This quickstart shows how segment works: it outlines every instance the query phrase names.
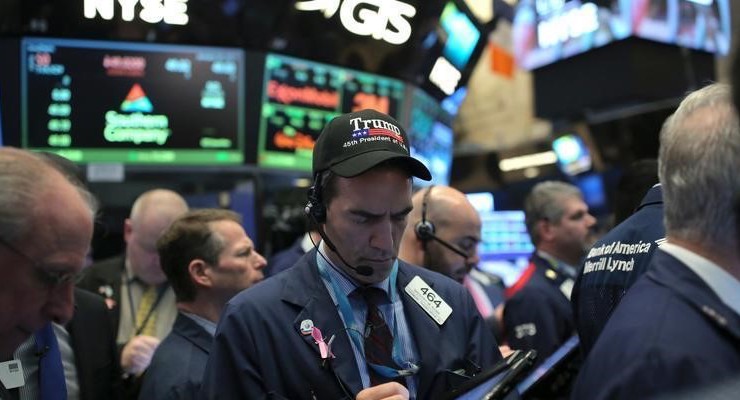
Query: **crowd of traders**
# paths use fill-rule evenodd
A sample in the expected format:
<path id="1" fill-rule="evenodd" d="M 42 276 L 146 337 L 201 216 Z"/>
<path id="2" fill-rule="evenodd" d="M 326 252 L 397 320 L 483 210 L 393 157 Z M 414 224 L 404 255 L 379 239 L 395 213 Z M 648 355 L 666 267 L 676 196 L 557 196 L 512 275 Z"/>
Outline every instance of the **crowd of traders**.
<path id="1" fill-rule="evenodd" d="M 267 262 L 257 251 L 234 212 L 212 209 L 190 210 L 181 196 L 170 190 L 154 189 L 138 196 L 124 225 L 125 253 L 82 269 L 89 250 L 97 204 L 70 164 L 59 158 L 0 147 L 0 292 L 0 399 L 109 398 L 435 399 L 444 395 L 465 380 L 497 365 L 514 350 L 536 350 L 539 364 L 578 334 L 582 366 L 566 396 L 578 399 L 625 398 L 732 393 L 740 379 L 740 238 L 735 197 L 740 191 L 740 125 L 728 85 L 713 84 L 691 93 L 662 127 L 657 181 L 631 187 L 642 200 L 628 207 L 634 212 L 593 245 L 587 241 L 595 221 L 576 186 L 550 180 L 535 185 L 525 200 L 526 225 L 536 250 L 516 283 L 504 288 L 500 279 L 477 269 L 482 220 L 462 192 L 447 186 L 432 186 L 413 193 L 413 179 L 430 180 L 430 170 L 408 154 L 409 142 L 403 128 L 389 116 L 368 109 L 339 116 L 326 125 L 313 150 L 313 186 L 308 190 L 306 212 L 313 228 L 291 248 Z"/>

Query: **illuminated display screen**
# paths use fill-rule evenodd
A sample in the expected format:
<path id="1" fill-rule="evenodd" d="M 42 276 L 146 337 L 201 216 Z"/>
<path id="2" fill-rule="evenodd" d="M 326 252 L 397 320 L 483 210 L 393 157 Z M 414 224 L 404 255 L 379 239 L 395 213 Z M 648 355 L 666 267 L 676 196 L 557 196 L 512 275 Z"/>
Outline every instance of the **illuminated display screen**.
<path id="1" fill-rule="evenodd" d="M 523 211 L 493 211 L 480 213 L 482 224 L 482 231 L 481 242 L 479 245 L 479 252 L 483 261 L 502 260 L 508 260 L 515 259 L 522 256 L 527 257 L 535 250 L 526 228 L 525 221 L 525 216 Z"/>
<path id="2" fill-rule="evenodd" d="M 595 210 L 599 210 L 603 208 L 607 205 L 607 199 L 602 176 L 598 174 L 588 174 L 577 178 L 576 183 L 580 190 L 582 191 L 585 203 L 592 209 L 591 214 Z"/>
<path id="3" fill-rule="evenodd" d="M 451 118 L 442 108 L 439 102 L 419 89 L 415 89 L 408 122 L 405 124 L 411 145 L 410 152 L 413 157 L 418 159 L 427 166 L 433 176 L 431 181 L 414 180 L 415 184 L 424 185 L 447 185 L 449 181 L 450 166 L 452 161 L 453 141 L 453 132 L 451 128 Z"/>
<path id="4" fill-rule="evenodd" d="M 480 257 L 479 268 L 502 278 L 506 286 L 514 284 L 528 264 L 529 256 L 535 251 L 526 228 L 524 211 L 518 210 L 514 211 L 501 211 L 479 212 L 482 220 L 481 241 L 478 246 L 478 250 Z"/>
<path id="5" fill-rule="evenodd" d="M 447 34 L 447 39 L 443 49 L 443 56 L 449 60 L 457 69 L 461 70 L 465 69 L 477 45 L 481 35 L 480 31 L 467 15 L 459 10 L 453 2 L 449 2 L 445 7 L 440 18 L 440 24 Z"/>
<path id="6" fill-rule="evenodd" d="M 27 148 L 54 152 L 77 162 L 118 162 L 136 164 L 171 164 L 192 165 L 215 164 L 239 164 L 243 162 L 244 53 L 240 49 L 32 38 L 23 40 L 21 45 L 22 145 Z"/>
<path id="7" fill-rule="evenodd" d="M 557 157 L 559 166 L 564 173 L 570 175 L 575 175 L 590 170 L 592 165 L 592 160 L 588 149 L 580 136 L 569 134 L 560 137 L 554 140 L 552 146 Z"/>
<path id="8" fill-rule="evenodd" d="M 258 151 L 258 162 L 259 166 L 310 171 L 312 167 L 312 153 L 315 142 L 326 123 L 338 114 L 370 108 L 398 117 L 404 93 L 404 84 L 400 81 L 380 76 L 284 56 L 269 54 L 266 59 Z"/>
<path id="9" fill-rule="evenodd" d="M 728 0 L 600 0 L 596 2 L 573 0 L 535 0 L 518 2 L 513 25 L 514 53 L 518 63 L 523 68 L 532 69 L 602 46 L 613 41 L 633 36 L 705 51 L 727 54 L 730 46 L 730 9 Z"/>

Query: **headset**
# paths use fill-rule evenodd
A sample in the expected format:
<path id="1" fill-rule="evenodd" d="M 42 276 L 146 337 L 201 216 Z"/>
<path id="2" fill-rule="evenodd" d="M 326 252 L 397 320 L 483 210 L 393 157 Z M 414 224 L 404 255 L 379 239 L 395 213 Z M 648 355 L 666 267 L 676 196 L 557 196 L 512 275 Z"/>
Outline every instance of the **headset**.
<path id="1" fill-rule="evenodd" d="M 469 255 L 458 247 L 436 236 L 435 231 L 435 225 L 427 219 L 427 213 L 430 194 L 435 185 L 432 185 L 427 188 L 422 200 L 422 209 L 421 220 L 417 222 L 414 229 L 417 237 L 422 243 L 424 249 L 426 252 L 427 243 L 432 240 L 436 241 L 445 247 L 464 258 L 468 259 Z"/>
<path id="2" fill-rule="evenodd" d="M 326 209 L 323 202 L 321 191 L 321 173 L 317 173 L 313 185 L 308 189 L 307 196 L 308 201 L 304 210 L 305 214 L 311 218 L 318 226 L 326 221 Z"/>
<path id="3" fill-rule="evenodd" d="M 331 250 L 336 253 L 342 262 L 349 268 L 353 270 L 358 274 L 362 276 L 372 276 L 375 270 L 371 266 L 363 265 L 354 266 L 347 262 L 330 239 L 324 230 L 322 224 L 326 222 L 327 215 L 326 208 L 322 198 L 322 192 L 321 171 L 315 175 L 314 183 L 307 192 L 307 197 L 308 201 L 304 210 L 307 216 L 313 220 L 322 239 Z M 319 250 L 319 254 L 326 260 L 326 258 Z M 318 245 L 314 244 L 315 248 Z"/>

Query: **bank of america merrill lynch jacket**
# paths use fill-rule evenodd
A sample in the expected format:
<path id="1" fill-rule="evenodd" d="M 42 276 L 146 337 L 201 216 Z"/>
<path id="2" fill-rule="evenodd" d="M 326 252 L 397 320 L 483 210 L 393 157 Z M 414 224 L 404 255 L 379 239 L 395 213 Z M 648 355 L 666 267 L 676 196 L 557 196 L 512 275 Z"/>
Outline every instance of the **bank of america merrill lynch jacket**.
<path id="1" fill-rule="evenodd" d="M 353 398 L 363 389 L 350 341 L 338 312 L 319 274 L 316 262 L 316 250 L 311 250 L 293 268 L 237 295 L 230 301 L 221 317 L 204 378 L 201 397 L 225 399 L 345 399 L 347 395 L 340 385 L 340 381 Z M 402 300 L 404 312 L 416 346 L 420 370 L 417 374 L 417 399 L 435 399 L 446 390 L 447 370 L 465 369 L 471 362 L 486 370 L 501 359 L 496 343 L 464 287 L 445 276 L 399 261 L 397 291 Z M 440 326 L 403 290 L 415 276 L 421 277 L 453 310 L 448 319 Z M 301 322 L 309 318 L 325 337 L 336 335 L 331 347 L 336 358 L 323 365 L 317 344 L 310 336 L 301 334 Z"/>

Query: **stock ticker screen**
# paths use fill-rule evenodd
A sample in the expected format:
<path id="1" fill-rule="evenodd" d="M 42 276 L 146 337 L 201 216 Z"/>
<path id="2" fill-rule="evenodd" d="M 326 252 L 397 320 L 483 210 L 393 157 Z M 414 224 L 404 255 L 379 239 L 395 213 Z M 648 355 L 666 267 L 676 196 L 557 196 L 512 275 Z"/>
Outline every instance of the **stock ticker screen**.
<path id="1" fill-rule="evenodd" d="M 265 63 L 263 95 L 259 130 L 258 165 L 264 167 L 310 171 L 312 167 L 312 153 L 315 142 L 326 123 L 339 114 L 368 108 L 377 110 L 398 118 L 404 97 L 404 85 L 401 81 L 376 75 L 280 55 L 268 54 Z"/>
<path id="2" fill-rule="evenodd" d="M 28 38 L 21 42 L 21 96 L 22 110 L 21 127 L 23 147 L 54 152 L 77 162 L 117 162 L 135 164 L 173 164 L 178 165 L 239 164 L 244 161 L 244 53 L 241 49 L 115 42 Z"/>

